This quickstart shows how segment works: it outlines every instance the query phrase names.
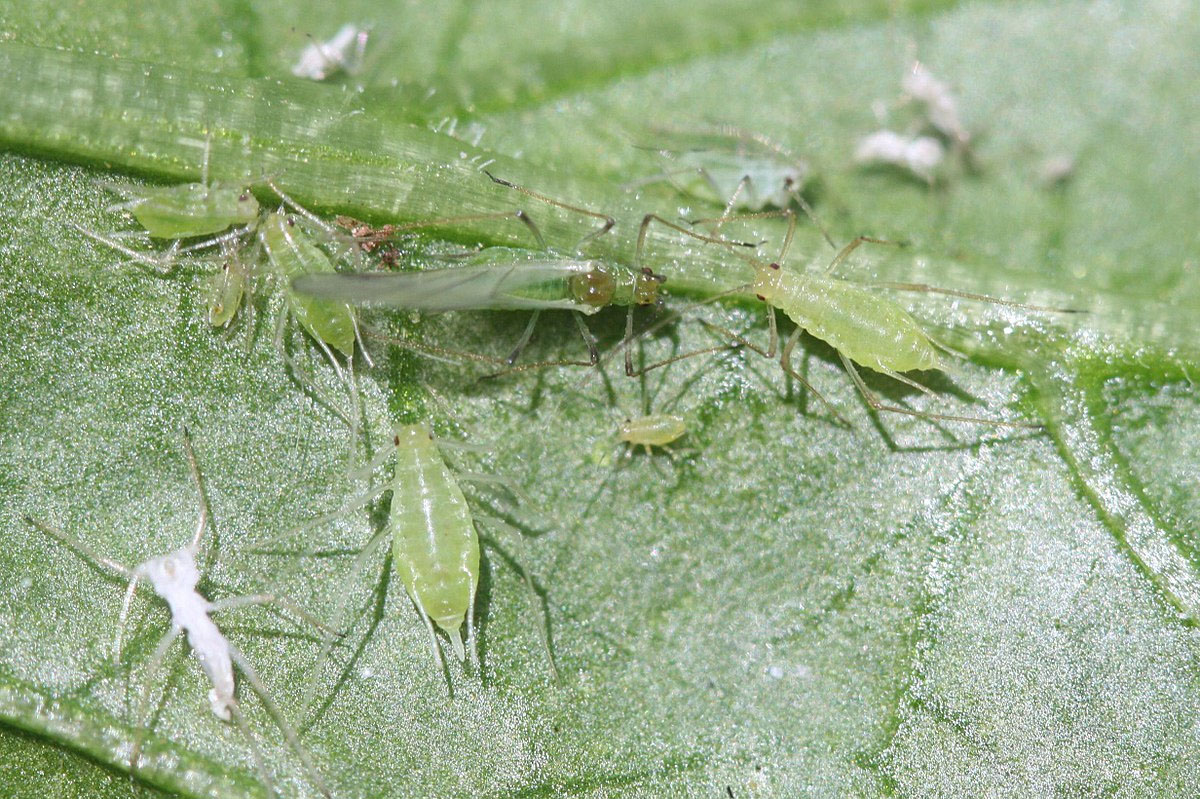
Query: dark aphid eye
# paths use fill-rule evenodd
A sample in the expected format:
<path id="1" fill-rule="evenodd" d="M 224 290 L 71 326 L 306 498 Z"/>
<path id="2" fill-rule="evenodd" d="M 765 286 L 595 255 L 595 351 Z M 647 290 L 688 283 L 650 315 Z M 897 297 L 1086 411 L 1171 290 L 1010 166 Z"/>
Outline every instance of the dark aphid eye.
<path id="1" fill-rule="evenodd" d="M 398 435 L 394 436 L 394 445 L 399 446 L 400 444 L 400 438 Z"/>
<path id="2" fill-rule="evenodd" d="M 616 284 L 614 278 L 608 273 L 601 270 L 593 269 L 586 273 L 572 276 L 569 282 L 569 288 L 574 299 L 580 302 L 593 307 L 601 307 L 610 303 L 615 292 Z"/>
<path id="3" fill-rule="evenodd" d="M 243 192 L 243 193 L 239 195 L 238 199 L 240 202 L 244 202 L 248 200 L 249 199 L 249 195 L 247 193 Z"/>
<path id="4" fill-rule="evenodd" d="M 779 270 L 781 267 L 779 263 L 778 263 L 772 262 L 774 263 L 769 264 L 769 268 L 775 270 Z"/>
<path id="5" fill-rule="evenodd" d="M 294 218 L 291 215 L 286 218 L 286 224 L 290 227 L 294 227 L 296 223 Z"/>
<path id="6" fill-rule="evenodd" d="M 766 302 L 766 297 L 760 294 L 756 294 L 757 299 L 761 301 Z"/>

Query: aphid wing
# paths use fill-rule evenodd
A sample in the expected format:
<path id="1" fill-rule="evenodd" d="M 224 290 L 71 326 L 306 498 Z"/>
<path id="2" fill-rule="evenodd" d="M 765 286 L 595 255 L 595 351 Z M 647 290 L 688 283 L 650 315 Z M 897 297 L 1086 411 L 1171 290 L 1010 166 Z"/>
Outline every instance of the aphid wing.
<path id="1" fill-rule="evenodd" d="M 511 310 L 562 309 L 594 313 L 596 309 L 571 299 L 566 289 L 566 280 L 572 275 L 587 272 L 586 262 L 568 261 L 547 261 L 499 265 L 478 265 L 396 274 L 356 274 L 298 276 L 293 282 L 293 291 L 298 294 L 357 305 L 387 306 L 427 312 L 488 309 Z"/>

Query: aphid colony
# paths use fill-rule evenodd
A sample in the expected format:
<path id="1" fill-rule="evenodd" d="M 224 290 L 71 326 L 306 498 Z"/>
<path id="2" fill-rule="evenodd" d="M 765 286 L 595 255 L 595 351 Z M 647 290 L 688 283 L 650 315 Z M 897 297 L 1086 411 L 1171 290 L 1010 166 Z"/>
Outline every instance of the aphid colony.
<path id="1" fill-rule="evenodd" d="M 846 416 L 792 366 L 792 355 L 804 331 L 834 348 L 854 386 L 872 409 L 926 418 L 1032 428 L 1022 422 L 921 411 L 879 400 L 857 371 L 866 367 L 928 394 L 934 393 L 904 373 L 946 369 L 948 350 L 899 304 L 878 293 L 877 288 L 942 294 L 1011 306 L 1017 303 L 921 284 L 861 284 L 833 274 L 862 243 L 888 243 L 861 236 L 837 251 L 824 272 L 797 272 L 784 267 L 797 225 L 796 206 L 816 220 L 801 194 L 807 166 L 760 137 L 721 129 L 735 144 L 732 157 L 696 167 L 692 148 L 659 148 L 668 168 L 661 177 L 723 209 L 721 217 L 684 223 L 646 212 L 628 264 L 583 255 L 587 243 L 612 230 L 613 218 L 533 191 L 485 172 L 487 178 L 530 199 L 599 220 L 599 226 L 569 251 L 548 249 L 538 226 L 524 210 L 374 226 L 342 216 L 332 226 L 296 203 L 269 178 L 236 187 L 207 181 L 207 143 L 201 182 L 154 188 L 112 187 L 123 199 L 115 208 L 129 212 L 149 237 L 169 244 L 155 255 L 131 245 L 129 235 L 81 232 L 137 262 L 167 274 L 183 259 L 202 258 L 217 265 L 206 279 L 208 321 L 223 330 L 244 318 L 247 330 L 260 303 L 274 309 L 274 351 L 296 381 L 348 424 L 355 454 L 365 429 L 354 382 L 354 355 L 366 339 L 403 346 L 438 358 L 488 363 L 503 373 L 571 364 L 603 368 L 605 360 L 583 319 L 610 305 L 627 308 L 625 336 L 610 354 L 623 354 L 626 375 L 639 375 L 684 358 L 738 348 L 771 358 L 822 402 L 836 420 L 851 427 Z M 435 661 L 450 679 L 442 641 L 447 641 L 457 660 L 479 670 L 476 605 L 480 576 L 480 525 L 521 549 L 523 533 L 509 522 L 474 508 L 464 484 L 492 485 L 531 505 L 514 480 L 452 467 L 451 452 L 473 448 L 434 436 L 429 423 L 387 425 L 387 442 L 356 474 L 371 485 L 334 512 L 293 527 L 292 535 L 308 537 L 326 525 L 360 513 L 387 494 L 386 522 L 356 554 L 335 618 L 328 627 L 279 596 L 263 594 L 210 601 L 196 590 L 200 575 L 196 560 L 210 522 L 199 469 L 186 431 L 182 443 L 200 499 L 198 524 L 188 545 L 130 568 L 96 553 L 83 539 L 29 517 L 31 524 L 129 584 L 118 627 L 120 636 L 137 584 L 145 579 L 169 608 L 172 626 L 151 655 L 135 715 L 130 770 L 137 770 L 154 677 L 176 638 L 183 632 L 212 687 L 207 700 L 214 715 L 235 722 L 249 743 L 261 782 L 272 793 L 275 784 L 234 693 L 235 665 L 259 697 L 313 786 L 327 797 L 331 791 L 254 669 L 212 619 L 212 613 L 245 605 L 274 604 L 319 631 L 324 645 L 307 692 L 309 699 L 342 631 L 353 583 L 388 545 L 393 567 L 429 638 Z M 756 298 L 768 307 L 769 343 L 763 349 L 743 334 L 703 321 L 722 343 L 634 369 L 634 308 L 661 305 L 668 278 L 646 265 L 647 233 L 664 227 L 688 242 L 713 248 L 748 279 L 732 291 L 715 292 L 700 304 L 725 297 Z M 425 313 L 476 310 L 531 310 L 532 319 L 508 356 L 480 355 L 386 335 L 361 324 L 358 306 L 379 306 Z M 486 218 L 523 224 L 532 248 L 492 247 L 470 251 L 418 271 L 362 270 L 364 258 L 395 266 L 397 236 L 418 228 Z M 516 363 L 544 310 L 572 310 L 590 355 L 585 359 Z M 687 422 L 667 404 L 625 416 L 609 441 L 654 458 L 687 433 Z M 930 124 L 954 147 L 970 143 L 947 88 L 916 64 L 904 90 L 926 106 Z M 318 80 L 360 58 L 366 33 L 350 26 L 302 57 L 295 74 Z M 883 130 L 859 146 L 926 179 L 938 163 L 930 146 Z M 783 217 L 788 225 L 777 256 L 767 262 L 721 231 L 740 218 Z M 287 347 L 290 321 L 305 334 L 347 390 L 351 408 L 341 409 Z M 776 308 L 793 321 L 795 328 L 780 347 Z M 539 628 L 552 672 L 556 672 L 543 620 Z M 539 606 L 531 575 L 521 566 L 522 578 Z M 274 210 L 259 203 L 268 193 L 279 200 Z"/>

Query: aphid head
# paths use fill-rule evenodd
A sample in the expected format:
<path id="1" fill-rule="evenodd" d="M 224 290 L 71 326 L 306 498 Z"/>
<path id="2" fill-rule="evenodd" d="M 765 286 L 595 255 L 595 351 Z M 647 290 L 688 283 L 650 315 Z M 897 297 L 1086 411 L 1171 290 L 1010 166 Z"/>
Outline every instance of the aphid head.
<path id="1" fill-rule="evenodd" d="M 137 572 L 151 582 L 156 592 L 164 598 L 173 593 L 194 590 L 199 581 L 200 577 L 193 553 L 186 547 L 169 554 L 153 558 L 140 566 Z"/>
<path id="2" fill-rule="evenodd" d="M 416 423 L 418 424 L 400 425 L 395 428 L 393 441 L 393 445 L 397 447 L 413 447 L 428 444 L 432 439 L 432 431 L 427 423 Z"/>
<path id="3" fill-rule="evenodd" d="M 611 271 L 601 264 L 596 263 L 594 267 L 587 272 L 574 275 L 569 279 L 569 289 L 574 299 L 583 304 L 598 308 L 608 305 L 612 300 L 617 287 L 617 282 Z"/>
<path id="4" fill-rule="evenodd" d="M 251 224 L 257 219 L 260 209 L 259 204 L 254 196 L 248 188 L 243 188 L 237 199 L 236 212 L 238 222 L 242 224 Z"/>
<path id="5" fill-rule="evenodd" d="M 649 305 L 656 304 L 660 299 L 660 288 L 666 280 L 665 276 L 656 274 L 649 267 L 644 267 L 635 279 L 633 298 L 634 303 L 638 305 Z"/>

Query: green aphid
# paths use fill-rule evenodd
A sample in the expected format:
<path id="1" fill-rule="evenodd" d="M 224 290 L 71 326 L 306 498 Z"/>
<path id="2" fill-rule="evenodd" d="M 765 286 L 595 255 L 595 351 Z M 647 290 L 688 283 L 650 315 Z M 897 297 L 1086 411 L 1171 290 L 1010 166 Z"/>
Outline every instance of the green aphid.
<path id="1" fill-rule="evenodd" d="M 348 357 L 352 356 L 356 337 L 356 323 L 353 310 L 344 303 L 315 298 L 295 292 L 291 287 L 291 280 L 297 276 L 335 272 L 331 258 L 298 226 L 294 216 L 280 212 L 272 212 L 265 217 L 258 230 L 259 239 L 266 254 L 271 273 L 279 278 L 280 285 L 285 294 L 289 312 L 313 338 L 332 347 Z"/>
<path id="2" fill-rule="evenodd" d="M 260 211 L 258 202 L 246 187 L 232 187 L 214 183 L 187 183 L 164 187 L 114 188 L 129 199 L 125 206 L 153 238 L 168 239 L 181 239 L 220 233 L 234 226 L 253 225 Z"/>

